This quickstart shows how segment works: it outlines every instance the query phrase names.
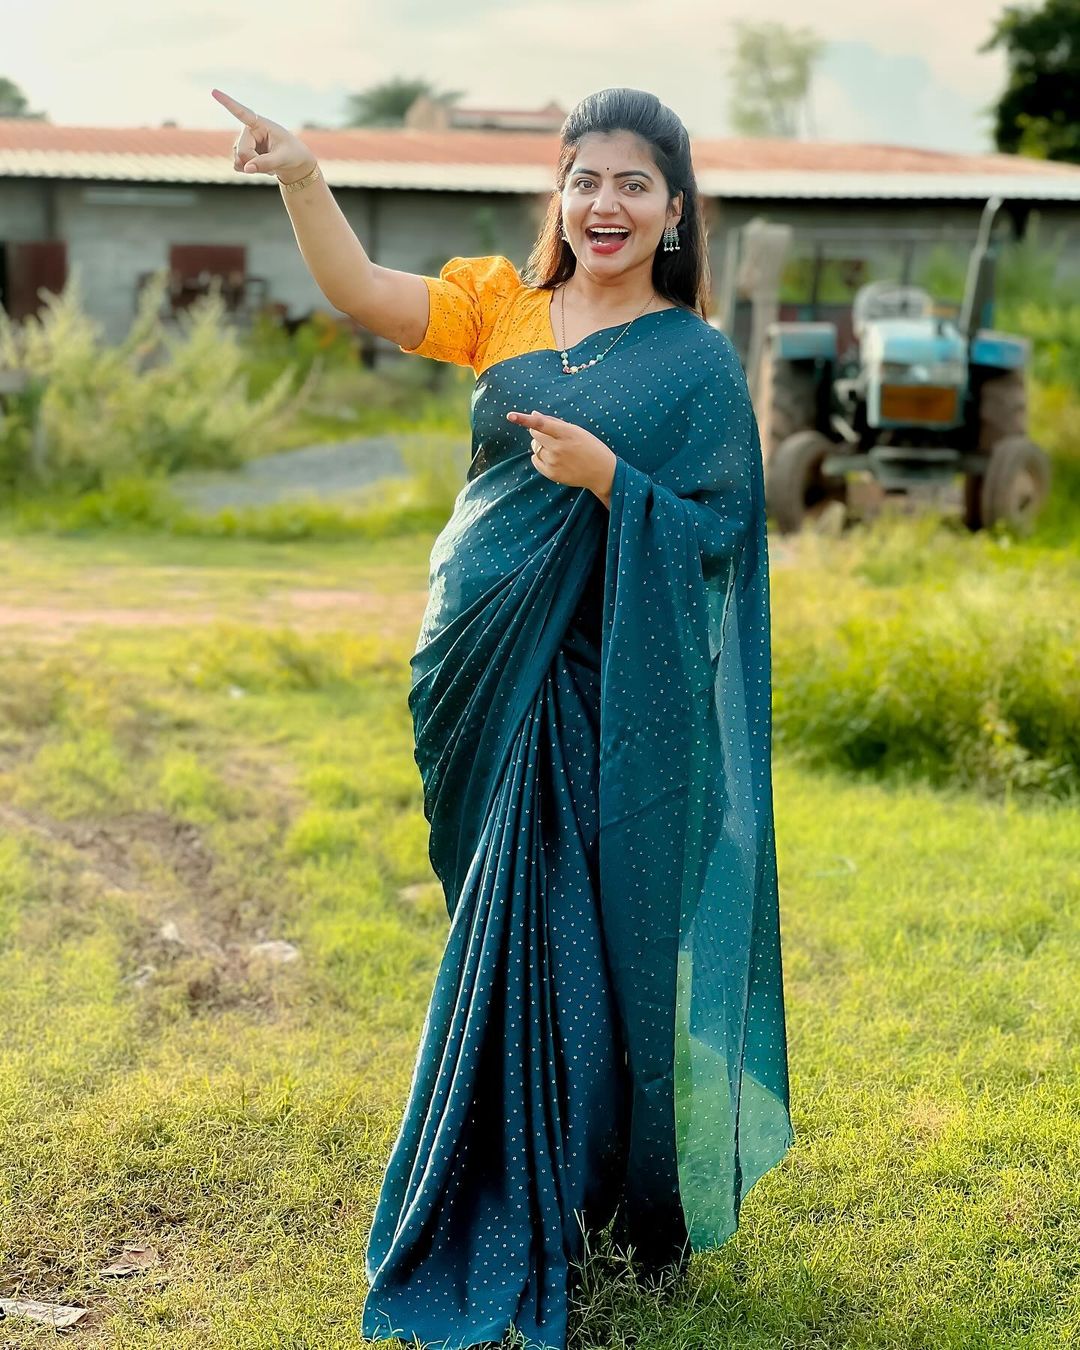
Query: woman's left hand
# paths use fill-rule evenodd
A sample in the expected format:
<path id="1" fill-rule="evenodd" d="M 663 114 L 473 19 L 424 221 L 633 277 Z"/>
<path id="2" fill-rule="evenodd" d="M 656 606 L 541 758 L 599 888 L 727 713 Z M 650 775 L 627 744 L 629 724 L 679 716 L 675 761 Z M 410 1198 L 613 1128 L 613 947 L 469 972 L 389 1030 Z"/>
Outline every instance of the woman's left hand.
<path id="1" fill-rule="evenodd" d="M 615 453 L 600 439 L 584 428 L 555 417 L 533 411 L 529 413 L 512 411 L 507 414 L 507 419 L 532 431 L 532 463 L 546 478 L 568 485 L 587 488 L 606 501 L 610 496 L 616 461 Z"/>

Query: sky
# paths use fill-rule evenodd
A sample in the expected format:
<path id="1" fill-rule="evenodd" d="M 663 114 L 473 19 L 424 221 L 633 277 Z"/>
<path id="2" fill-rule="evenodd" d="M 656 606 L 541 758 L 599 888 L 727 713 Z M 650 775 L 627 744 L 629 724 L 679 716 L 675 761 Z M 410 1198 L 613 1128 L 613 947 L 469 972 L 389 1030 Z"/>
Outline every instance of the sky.
<path id="1" fill-rule="evenodd" d="M 1002 52 L 979 53 L 1005 0 L 905 0 L 882 6 L 870 0 L 815 0 L 813 7 L 784 0 L 459 0 L 397 0 L 385 4 L 351 0 L 262 0 L 255 6 L 222 5 L 221 0 L 93 0 L 39 0 L 11 7 L 4 21 L 0 74 L 17 83 L 34 109 L 59 125 L 156 126 L 170 119 L 190 128 L 234 128 L 235 123 L 209 93 L 216 86 L 283 125 L 339 124 L 348 95 L 395 76 L 428 80 L 439 90 L 460 90 L 462 105 L 536 109 L 554 100 L 567 109 L 589 92 L 618 84 L 649 90 L 678 113 L 693 138 L 730 136 L 725 73 L 734 20 L 746 17 L 809 27 L 828 44 L 814 76 L 811 104 L 815 139 L 885 143 L 964 152 L 992 149 L 987 109 L 1003 87 L 1005 68 Z"/>

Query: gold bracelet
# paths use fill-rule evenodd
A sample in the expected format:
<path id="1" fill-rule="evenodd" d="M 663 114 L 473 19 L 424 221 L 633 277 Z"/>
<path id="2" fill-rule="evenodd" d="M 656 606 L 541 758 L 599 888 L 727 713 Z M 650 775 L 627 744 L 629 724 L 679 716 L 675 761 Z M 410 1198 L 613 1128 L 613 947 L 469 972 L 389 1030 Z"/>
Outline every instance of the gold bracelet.
<path id="1" fill-rule="evenodd" d="M 295 192 L 303 189 L 321 177 L 321 171 L 317 162 L 314 168 L 308 175 L 300 179 L 288 182 L 279 181 L 287 192 Z"/>

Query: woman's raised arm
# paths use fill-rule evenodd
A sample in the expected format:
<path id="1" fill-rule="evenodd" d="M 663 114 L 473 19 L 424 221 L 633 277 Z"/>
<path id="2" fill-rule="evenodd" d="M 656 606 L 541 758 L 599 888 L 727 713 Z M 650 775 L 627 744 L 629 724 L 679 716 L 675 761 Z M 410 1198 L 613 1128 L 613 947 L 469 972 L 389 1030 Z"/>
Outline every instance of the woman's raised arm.
<path id="1" fill-rule="evenodd" d="M 321 175 L 301 189 L 290 192 L 285 185 L 310 175 L 318 162 L 304 142 L 283 126 L 257 114 L 222 91 L 214 88 L 211 95 L 243 125 L 233 148 L 233 164 L 236 172 L 275 174 L 299 248 L 311 274 L 329 303 L 374 333 L 404 347 L 416 347 L 425 336 L 429 313 L 428 289 L 420 275 L 380 267 L 369 258 Z"/>

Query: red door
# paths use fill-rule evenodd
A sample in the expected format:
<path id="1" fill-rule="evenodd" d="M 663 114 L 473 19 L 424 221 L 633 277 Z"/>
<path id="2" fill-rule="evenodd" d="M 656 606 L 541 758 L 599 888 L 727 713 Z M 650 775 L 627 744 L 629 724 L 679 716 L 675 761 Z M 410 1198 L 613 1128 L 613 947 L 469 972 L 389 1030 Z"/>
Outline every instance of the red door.
<path id="1" fill-rule="evenodd" d="M 43 305 L 37 294 L 41 287 L 59 295 L 66 283 L 68 272 L 66 243 L 62 241 L 40 241 L 6 242 L 2 253 L 6 262 L 3 280 L 3 303 L 11 320 L 21 320 L 38 314 Z"/>
<path id="2" fill-rule="evenodd" d="M 169 255 L 173 309 L 187 308 L 198 296 L 208 293 L 211 277 L 221 281 L 222 295 L 228 310 L 236 309 L 243 297 L 246 271 L 246 245 L 220 245 L 179 244 L 170 246 Z"/>

